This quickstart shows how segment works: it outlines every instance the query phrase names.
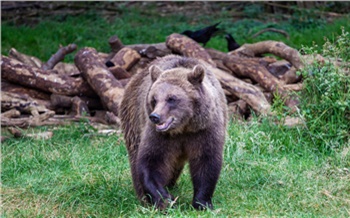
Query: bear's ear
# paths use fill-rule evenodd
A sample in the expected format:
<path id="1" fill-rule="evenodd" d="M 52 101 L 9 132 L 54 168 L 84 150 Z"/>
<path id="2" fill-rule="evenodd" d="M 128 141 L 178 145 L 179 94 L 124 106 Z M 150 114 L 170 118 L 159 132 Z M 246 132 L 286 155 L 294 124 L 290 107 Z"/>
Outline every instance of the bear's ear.
<path id="1" fill-rule="evenodd" d="M 152 81 L 155 82 L 159 76 L 162 72 L 162 71 L 158 66 L 154 65 L 153 65 L 149 67 L 149 71 L 151 76 Z"/>
<path id="2" fill-rule="evenodd" d="M 188 81 L 194 85 L 198 85 L 198 84 L 202 83 L 205 73 L 205 70 L 202 65 L 197 65 L 192 69 L 194 70 L 190 73 L 189 73 L 187 77 L 188 77 Z"/>

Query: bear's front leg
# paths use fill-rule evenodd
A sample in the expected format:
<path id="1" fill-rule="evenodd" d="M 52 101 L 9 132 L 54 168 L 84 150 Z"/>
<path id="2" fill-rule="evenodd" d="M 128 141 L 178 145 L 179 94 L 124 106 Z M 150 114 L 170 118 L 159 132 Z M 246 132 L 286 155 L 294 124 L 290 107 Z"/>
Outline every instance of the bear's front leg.
<path id="1" fill-rule="evenodd" d="M 195 209 L 202 210 L 206 208 L 213 209 L 212 201 L 212 197 L 220 174 L 222 164 L 222 160 L 221 155 L 216 155 L 212 153 L 210 154 L 204 154 L 197 158 L 190 160 L 190 169 L 194 191 L 194 195 L 192 204 Z"/>
<path id="2" fill-rule="evenodd" d="M 162 159 L 161 154 L 157 157 L 151 157 L 147 156 L 140 159 L 138 165 L 139 173 L 139 177 L 147 199 L 150 203 L 155 205 L 158 209 L 164 210 L 173 199 L 173 198 L 165 188 L 167 171 L 164 168 L 165 164 L 161 161 Z"/>

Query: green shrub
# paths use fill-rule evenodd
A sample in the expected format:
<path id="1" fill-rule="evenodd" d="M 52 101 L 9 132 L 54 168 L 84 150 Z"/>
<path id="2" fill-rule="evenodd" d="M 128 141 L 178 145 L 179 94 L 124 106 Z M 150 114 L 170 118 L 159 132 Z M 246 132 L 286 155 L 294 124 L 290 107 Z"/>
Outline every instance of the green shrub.
<path id="1" fill-rule="evenodd" d="M 338 147 L 348 142 L 350 127 L 350 92 L 349 88 L 350 82 L 350 76 L 343 66 L 335 66 L 333 62 L 340 60 L 344 61 L 349 60 L 349 52 L 350 40 L 347 33 L 343 29 L 342 33 L 332 44 L 327 38 L 324 45 L 322 54 L 325 58 L 325 63 L 320 64 L 316 62 L 310 66 L 306 66 L 302 73 L 305 87 L 300 97 L 302 101 L 302 109 L 301 113 L 305 117 L 308 129 L 315 144 L 321 148 L 329 149 Z M 314 51 L 315 47 L 304 48 L 304 50 L 309 53 Z"/>

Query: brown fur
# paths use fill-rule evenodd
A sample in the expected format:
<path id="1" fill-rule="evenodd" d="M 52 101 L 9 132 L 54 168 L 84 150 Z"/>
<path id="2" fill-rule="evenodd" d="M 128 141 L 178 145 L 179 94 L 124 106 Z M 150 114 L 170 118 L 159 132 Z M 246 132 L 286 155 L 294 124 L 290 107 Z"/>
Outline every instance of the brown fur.
<path id="1" fill-rule="evenodd" d="M 134 187 L 139 198 L 154 204 L 159 208 L 164 209 L 172 198 L 166 188 L 173 186 L 181 173 L 185 163 L 189 162 L 191 176 L 194 189 L 194 193 L 192 205 L 197 209 L 212 208 L 211 200 L 220 172 L 222 164 L 222 157 L 227 121 L 227 108 L 225 96 L 219 83 L 210 70 L 210 66 L 200 60 L 173 55 L 169 55 L 151 62 L 147 69 L 133 77 L 126 88 L 124 96 L 120 106 L 120 116 L 130 162 Z"/>

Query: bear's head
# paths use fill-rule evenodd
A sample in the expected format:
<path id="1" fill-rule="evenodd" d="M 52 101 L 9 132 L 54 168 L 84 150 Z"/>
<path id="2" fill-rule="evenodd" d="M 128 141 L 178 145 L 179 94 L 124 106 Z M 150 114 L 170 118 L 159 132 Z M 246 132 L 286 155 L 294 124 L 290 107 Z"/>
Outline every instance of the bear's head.
<path id="1" fill-rule="evenodd" d="M 182 67 L 174 68 L 166 70 L 161 70 L 158 66 L 154 65 L 149 68 L 150 75 L 153 82 L 147 97 L 147 110 L 150 121 L 152 122 L 157 132 L 174 134 L 183 132 L 190 124 L 191 121 L 194 116 L 199 113 L 199 105 L 201 98 L 202 84 L 205 74 L 204 66 L 197 65 L 190 69 Z"/>

